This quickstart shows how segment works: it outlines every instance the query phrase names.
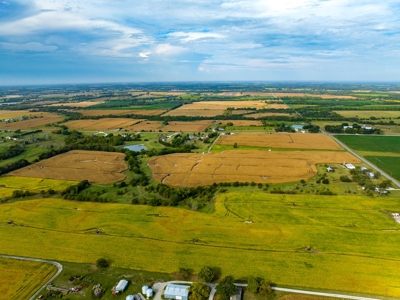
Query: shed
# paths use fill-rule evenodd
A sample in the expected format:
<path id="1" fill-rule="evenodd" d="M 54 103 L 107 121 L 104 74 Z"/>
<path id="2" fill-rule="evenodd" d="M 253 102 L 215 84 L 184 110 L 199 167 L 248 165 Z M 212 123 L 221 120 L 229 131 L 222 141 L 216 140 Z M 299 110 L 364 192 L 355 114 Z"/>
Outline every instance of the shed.
<path id="1" fill-rule="evenodd" d="M 355 169 L 355 166 L 352 164 L 345 164 L 345 167 L 348 169 Z"/>
<path id="2" fill-rule="evenodd" d="M 374 173 L 372 172 L 368 172 L 368 176 L 372 179 L 376 178 L 375 177 Z"/>
<path id="3" fill-rule="evenodd" d="M 115 289 L 117 293 L 118 292 L 124 292 L 128 285 L 128 281 L 126 280 L 120 280 Z"/>
<path id="4" fill-rule="evenodd" d="M 330 167 L 329 166 L 326 170 L 328 171 L 326 172 L 333 172 L 333 169 Z"/>
<path id="5" fill-rule="evenodd" d="M 188 300 L 189 290 L 190 286 L 184 285 L 172 284 L 168 284 L 166 288 L 164 293 L 164 297 L 168 299 L 187 300 Z"/>

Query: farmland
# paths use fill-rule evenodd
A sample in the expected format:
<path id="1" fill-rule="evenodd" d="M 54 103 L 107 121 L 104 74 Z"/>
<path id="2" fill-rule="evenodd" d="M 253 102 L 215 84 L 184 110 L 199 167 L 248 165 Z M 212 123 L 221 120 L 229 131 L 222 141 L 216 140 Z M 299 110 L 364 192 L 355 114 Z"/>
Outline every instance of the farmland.
<path id="1" fill-rule="evenodd" d="M 221 153 L 197 154 L 171 154 L 149 160 L 149 165 L 152 170 L 154 178 L 159 182 L 173 186 L 187 186 L 210 185 L 215 182 L 233 182 L 237 181 L 241 182 L 270 183 L 280 183 L 298 181 L 315 176 L 317 172 L 315 164 L 320 163 L 341 163 L 344 161 L 351 163 L 359 163 L 360 161 L 350 154 L 346 152 L 305 152 L 293 151 L 289 152 L 245 151 L 225 151 Z"/>
<path id="2" fill-rule="evenodd" d="M 295 93 L 287 93 L 273 92 L 272 95 L 279 98 L 280 97 L 310 97 L 326 99 L 356 99 L 356 97 L 348 95 L 339 95 L 319 94 L 315 94 Z"/>
<path id="3" fill-rule="evenodd" d="M 73 130 L 115 130 L 119 128 L 126 128 L 136 124 L 142 120 L 136 120 L 125 118 L 103 118 L 96 120 L 79 120 L 71 121 L 64 124 L 68 127 Z"/>
<path id="4" fill-rule="evenodd" d="M 400 137 L 394 136 L 376 136 L 344 135 L 336 135 L 335 137 L 353 149 L 359 151 L 385 152 L 398 153 L 400 154 Z"/>
<path id="5" fill-rule="evenodd" d="M 179 109 L 172 110 L 163 115 L 166 116 L 199 116 L 212 117 L 216 116 L 223 115 L 225 111 L 224 109 L 191 109 L 177 108 Z"/>
<path id="6" fill-rule="evenodd" d="M 138 123 L 130 126 L 126 128 L 126 130 L 133 131 L 158 131 L 162 126 L 163 125 L 159 122 L 155 121 L 142 121 Z"/>
<path id="7" fill-rule="evenodd" d="M 46 113 L 39 112 L 21 111 L 20 111 L 1 110 L 0 111 L 0 120 L 10 119 L 23 117 L 24 116 L 36 116 L 46 114 Z"/>
<path id="8" fill-rule="evenodd" d="M 15 130 L 19 129 L 22 130 L 35 128 L 54 123 L 64 120 L 65 119 L 61 116 L 55 114 L 47 113 L 43 113 L 35 118 L 26 120 L 9 123 L 0 123 L 0 128 L 3 129 L 8 129 Z"/>
<path id="9" fill-rule="evenodd" d="M 205 120 L 207 121 L 202 121 L 184 122 L 172 121 L 161 130 L 166 131 L 173 131 L 192 132 L 201 132 L 203 131 L 210 126 L 213 122 L 213 121 L 209 120 L 211 121 Z"/>
<path id="10" fill-rule="evenodd" d="M 74 112 L 76 112 L 80 113 L 85 116 L 95 116 L 116 115 L 128 115 L 126 114 L 141 115 L 150 116 L 155 115 L 159 115 L 165 112 L 165 110 L 78 110 Z"/>
<path id="11" fill-rule="evenodd" d="M 400 157 L 386 156 L 381 156 L 376 155 L 372 156 L 365 156 L 366 160 L 367 159 L 381 169 L 400 181 L 400 167 L 399 169 L 400 163 Z"/>
<path id="12" fill-rule="evenodd" d="M 260 121 L 256 120 L 221 120 L 220 123 L 223 124 L 232 123 L 234 127 L 235 126 L 261 126 L 264 124 Z"/>
<path id="13" fill-rule="evenodd" d="M 111 258 L 115 266 L 142 270 L 172 272 L 183 266 L 198 271 L 204 263 L 220 267 L 224 275 L 228 274 L 240 277 L 252 275 L 266 277 L 280 285 L 299 286 L 306 288 L 325 289 L 372 294 L 387 292 L 387 296 L 400 297 L 400 289 L 397 276 L 399 267 L 398 226 L 384 211 L 398 211 L 400 200 L 395 198 L 369 198 L 353 196 L 267 195 L 260 190 L 249 193 L 238 192 L 219 195 L 213 214 L 198 213 L 180 208 L 139 206 L 117 204 L 79 203 L 55 199 L 34 200 L 0 205 L 0 223 L 4 224 L 8 220 L 14 220 L 15 225 L 1 225 L 0 230 L 3 242 L 0 246 L 0 252 L 75 262 L 92 262 L 97 257 Z M 96 235 L 93 228 L 100 228 L 106 234 Z M 311 247 L 312 251 L 306 252 L 305 247 Z"/>
<path id="14" fill-rule="evenodd" d="M 68 180 L 77 181 L 88 180 L 89 182 L 100 183 L 111 183 L 123 180 L 126 176 L 120 173 L 128 168 L 124 160 L 124 154 L 120 153 L 115 153 L 96 151 L 86 151 L 74 150 L 39 162 L 17 170 L 10 173 L 12 175 L 25 177 L 44 178 L 60 180 Z"/>
<path id="15" fill-rule="evenodd" d="M 56 273 L 56 267 L 50 264 L 31 261 L 26 261 L 3 258 L 0 257 L 0 298 L 9 300 L 28 299 L 45 283 Z"/>
<path id="16" fill-rule="evenodd" d="M 349 110 L 350 111 L 333 111 L 336 113 L 347 118 L 352 118 L 356 117 L 364 119 L 368 119 L 372 117 L 374 117 L 378 119 L 385 118 L 391 118 L 395 119 L 400 117 L 400 111 L 381 111 L 377 110 L 367 111 L 357 110 L 353 111 Z"/>
<path id="17" fill-rule="evenodd" d="M 221 136 L 217 142 L 217 145 L 229 145 L 233 146 L 236 142 L 240 146 L 251 146 L 271 148 L 301 149 L 333 150 L 344 150 L 341 146 L 328 136 L 321 134 L 299 134 L 301 133 L 293 134 L 282 133 L 274 134 L 264 134 L 238 134 Z"/>
<path id="18" fill-rule="evenodd" d="M 255 113 L 246 115 L 246 117 L 251 118 L 259 118 L 271 116 L 291 116 L 291 114 L 285 113 L 274 113 L 268 112 L 270 113 Z"/>
<path id="19" fill-rule="evenodd" d="M 79 102 L 65 102 L 52 104 L 49 106 L 56 107 L 63 107 L 61 106 L 71 107 L 82 108 L 91 106 L 103 103 L 103 101 L 83 101 Z"/>
<path id="20" fill-rule="evenodd" d="M 217 110 L 225 110 L 229 108 L 233 108 L 237 109 L 244 108 L 253 108 L 260 109 L 265 108 L 280 109 L 284 109 L 288 107 L 284 104 L 278 104 L 270 103 L 264 100 L 264 101 L 259 100 L 255 101 L 248 100 L 250 101 L 206 101 L 194 102 L 190 104 L 184 105 L 177 109 L 188 110 L 210 110 L 208 109 Z"/>

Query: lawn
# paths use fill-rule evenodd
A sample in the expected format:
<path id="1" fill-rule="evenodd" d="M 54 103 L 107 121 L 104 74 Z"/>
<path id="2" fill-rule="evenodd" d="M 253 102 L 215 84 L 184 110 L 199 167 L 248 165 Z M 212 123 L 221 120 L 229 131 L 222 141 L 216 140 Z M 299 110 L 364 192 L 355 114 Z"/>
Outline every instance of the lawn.
<path id="1" fill-rule="evenodd" d="M 400 180 L 400 167 L 399 169 L 400 163 L 400 155 L 399 157 L 387 156 L 365 156 L 366 160 L 367 159 L 381 169 L 398 180 Z"/>
<path id="2" fill-rule="evenodd" d="M 367 151 L 379 152 L 383 152 L 400 153 L 400 137 L 396 136 L 372 136 L 350 135 L 335 135 L 335 137 L 341 141 L 354 150 Z"/>
<path id="3" fill-rule="evenodd" d="M 28 299 L 44 284 L 55 274 L 57 270 L 56 267 L 50 264 L 31 261 L 26 261 L 4 258 L 0 258 L 0 299 L 16 300 L 19 299 Z"/>
<path id="4" fill-rule="evenodd" d="M 383 197 L 288 195 L 271 195 L 262 191 L 244 192 L 221 193 L 215 204 L 215 212 L 208 214 L 191 211 L 181 208 L 78 202 L 54 199 L 31 200 L 0 205 L 0 234 L 2 238 L 0 253 L 29 256 L 81 263 L 91 263 L 101 256 L 110 259 L 115 267 L 170 273 L 181 267 L 193 269 L 196 274 L 203 264 L 221 268 L 223 276 L 231 274 L 238 278 L 244 278 L 250 275 L 263 277 L 281 285 L 317 289 L 324 289 L 400 297 L 400 284 L 397 279 L 400 266 L 400 250 L 398 246 L 400 238 L 399 225 L 390 218 L 389 212 L 400 212 L 400 199 Z M 11 219 L 14 224 L 7 224 Z M 313 248 L 309 252 L 306 247 Z"/>

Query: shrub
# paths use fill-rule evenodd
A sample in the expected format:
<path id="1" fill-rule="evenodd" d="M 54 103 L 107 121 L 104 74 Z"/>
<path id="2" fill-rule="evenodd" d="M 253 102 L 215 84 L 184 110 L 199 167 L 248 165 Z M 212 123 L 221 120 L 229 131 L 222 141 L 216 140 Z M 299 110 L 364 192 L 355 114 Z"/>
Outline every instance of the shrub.
<path id="1" fill-rule="evenodd" d="M 96 266 L 99 268 L 107 268 L 109 265 L 108 261 L 104 258 L 99 258 L 96 262 Z"/>

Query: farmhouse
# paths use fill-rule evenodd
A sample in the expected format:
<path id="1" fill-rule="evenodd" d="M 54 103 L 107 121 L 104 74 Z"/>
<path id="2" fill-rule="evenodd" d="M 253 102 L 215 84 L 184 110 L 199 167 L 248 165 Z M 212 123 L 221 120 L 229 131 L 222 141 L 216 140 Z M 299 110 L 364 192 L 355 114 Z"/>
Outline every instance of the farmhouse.
<path id="1" fill-rule="evenodd" d="M 170 299 L 184 300 L 188 300 L 189 288 L 191 287 L 184 285 L 172 284 L 168 284 L 166 288 L 164 293 L 164 297 Z"/>
<path id="2" fill-rule="evenodd" d="M 353 169 L 355 169 L 355 166 L 352 164 L 345 164 L 345 167 L 350 170 Z"/>

